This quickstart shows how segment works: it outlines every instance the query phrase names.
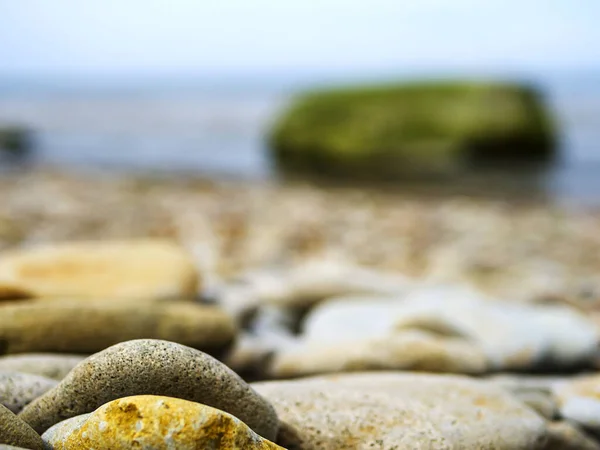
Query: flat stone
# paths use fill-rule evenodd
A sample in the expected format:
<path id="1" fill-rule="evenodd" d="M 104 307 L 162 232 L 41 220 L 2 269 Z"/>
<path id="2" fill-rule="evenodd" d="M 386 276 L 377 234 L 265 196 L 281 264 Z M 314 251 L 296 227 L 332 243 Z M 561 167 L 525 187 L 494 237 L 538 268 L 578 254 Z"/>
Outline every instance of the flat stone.
<path id="1" fill-rule="evenodd" d="M 9 371 L 34 374 L 53 379 L 60 380 L 66 376 L 70 371 L 74 367 L 86 357 L 82 355 L 68 354 L 36 353 L 26 353 L 24 354 L 10 355 L 0 357 L 0 371 Z"/>
<path id="2" fill-rule="evenodd" d="M 229 347 L 235 336 L 236 328 L 232 318 L 217 307 L 196 304 L 189 302 L 146 302 L 141 305 L 136 302 L 106 303 L 96 301 L 84 303 L 66 300 L 49 302 L 28 301 L 0 306 L 0 344 L 4 353 L 42 352 L 59 352 L 89 354 L 97 352 L 117 343 L 140 338 L 153 338 L 174 341 L 214 354 L 219 354 Z"/>
<path id="3" fill-rule="evenodd" d="M 42 437 L 45 443 L 55 449 L 68 450 L 77 450 L 86 448 L 129 449 L 133 447 L 145 449 L 173 448 L 182 449 L 224 449 L 271 450 L 284 449 L 258 435 L 239 419 L 223 411 L 201 404 L 179 399 L 157 396 L 133 396 L 112 401 L 102 406 L 92 413 L 66 420 L 49 429 Z"/>
<path id="4" fill-rule="evenodd" d="M 533 411 L 501 389 L 484 382 L 459 376 L 377 372 L 373 373 L 349 374 L 290 381 L 253 383 L 253 387 L 275 405 L 282 424 L 282 431 L 276 443 L 286 448 L 318 450 L 333 449 L 342 450 L 393 449 L 422 450 L 457 449 L 531 450 L 543 449 L 547 437 L 545 421 Z"/>
<path id="5" fill-rule="evenodd" d="M 53 389 L 31 403 L 21 412 L 20 417 L 41 433 L 60 421 L 79 415 L 91 412 L 110 401 L 134 395 L 158 395 L 178 398 L 208 405 L 232 414 L 244 422 L 260 435 L 271 440 L 275 438 L 278 428 L 278 419 L 273 407 L 236 374 L 223 364 L 200 351 L 173 342 L 145 339 L 121 343 L 89 357 L 72 370 L 69 375 Z"/>
<path id="6" fill-rule="evenodd" d="M 50 245 L 10 251 L 0 254 L 0 287 L 4 285 L 15 291 L 34 297 L 54 298 L 96 298 L 104 300 L 126 298 L 148 299 L 153 298 L 178 298 L 195 297 L 198 289 L 198 275 L 192 258 L 184 249 L 172 242 L 157 240 L 136 240 L 132 241 L 112 241 L 57 243 Z"/>
<path id="7" fill-rule="evenodd" d="M 465 373 L 477 374 L 485 372 L 487 368 L 487 360 L 483 351 L 466 340 L 446 338 L 441 339 L 437 336 L 417 331 L 394 334 L 386 337 L 347 341 L 331 344 L 320 344 L 313 342 L 295 349 L 280 352 L 273 357 L 269 371 L 273 377 L 291 377 L 327 373 L 373 370 L 410 370 L 432 372 Z"/>
<path id="8" fill-rule="evenodd" d="M 36 375 L 13 372 L 0 372 L 0 403 L 16 414 L 20 411 L 33 400 L 57 385 L 57 381 Z"/>
<path id="9" fill-rule="evenodd" d="M 495 301 L 474 290 L 464 287 L 438 286 L 416 289 L 406 296 L 395 298 L 342 298 L 329 300 L 312 309 L 305 319 L 301 337 L 306 341 L 322 345 L 352 339 L 380 338 L 400 332 L 418 330 L 446 338 L 463 339 L 480 348 L 488 359 L 491 370 L 568 370 L 591 366 L 596 350 L 598 331 L 595 324 L 573 308 L 541 305 L 528 305 L 507 301 Z"/>
<path id="10" fill-rule="evenodd" d="M 44 448 L 42 439 L 30 426 L 5 407 L 0 404 L 0 444 L 5 444 L 18 447 L 21 447 L 33 450 L 41 450 Z"/>

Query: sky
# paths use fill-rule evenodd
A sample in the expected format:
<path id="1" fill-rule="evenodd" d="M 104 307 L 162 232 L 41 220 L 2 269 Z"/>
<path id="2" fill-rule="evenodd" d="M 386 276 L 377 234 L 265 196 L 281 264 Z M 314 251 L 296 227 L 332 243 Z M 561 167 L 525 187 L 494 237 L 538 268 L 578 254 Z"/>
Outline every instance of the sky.
<path id="1" fill-rule="evenodd" d="M 238 74 L 302 72 L 361 73 L 382 73 L 394 71 L 453 69 L 461 70 L 506 68 L 574 70 L 600 66 L 600 0 L 227 0 L 0 0 L 0 76 L 44 76 L 56 74 L 78 76 Z"/>

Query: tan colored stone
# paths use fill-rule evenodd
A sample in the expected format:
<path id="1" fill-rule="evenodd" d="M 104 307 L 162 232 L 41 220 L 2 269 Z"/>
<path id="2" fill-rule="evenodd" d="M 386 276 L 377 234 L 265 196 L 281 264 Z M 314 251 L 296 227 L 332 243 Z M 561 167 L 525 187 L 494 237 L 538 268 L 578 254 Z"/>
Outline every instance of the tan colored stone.
<path id="1" fill-rule="evenodd" d="M 533 411 L 501 389 L 484 382 L 460 376 L 381 372 L 375 373 L 348 374 L 291 381 L 255 383 L 253 387 L 273 404 L 282 422 L 282 427 L 277 443 L 287 448 L 307 450 L 371 450 L 375 449 L 422 450 L 487 449 L 502 450 L 529 450 L 544 449 L 546 437 L 545 421 Z"/>
<path id="2" fill-rule="evenodd" d="M 140 240 L 138 241 L 109 241 L 64 243 L 11 251 L 0 254 L 0 291 L 9 291 L 7 295 L 16 293 L 45 298 L 60 297 L 113 299 L 126 298 L 182 298 L 195 296 L 198 288 L 198 275 L 191 257 L 181 247 L 168 241 L 152 240 Z"/>
<path id="3" fill-rule="evenodd" d="M 0 337 L 1 351 L 9 354 L 29 352 L 59 352 L 91 354 L 123 341 L 142 338 L 163 339 L 180 343 L 214 354 L 219 354 L 229 347 L 235 336 L 236 328 L 232 318 L 216 307 L 186 302 L 165 301 L 145 302 L 141 305 L 136 302 L 81 302 L 68 300 L 48 302 L 42 301 L 27 301 L 8 304 L 0 306 Z"/>
<path id="4" fill-rule="evenodd" d="M 291 377 L 324 373 L 373 370 L 410 370 L 432 372 L 465 373 L 483 373 L 487 368 L 487 360 L 483 352 L 475 345 L 461 339 L 441 338 L 419 332 L 406 332 L 385 337 L 321 345 L 317 343 L 311 343 L 292 350 L 282 352 L 276 355 L 271 363 L 270 372 L 275 377 Z"/>
<path id="5" fill-rule="evenodd" d="M 69 419 L 77 421 L 76 427 L 70 427 L 63 422 L 48 430 L 43 436 L 44 441 L 56 450 L 77 450 L 87 448 L 104 448 L 117 450 L 135 448 L 149 449 L 168 448 L 175 448 L 183 450 L 203 449 L 244 450 L 277 450 L 282 448 L 256 434 L 245 424 L 235 417 L 223 411 L 201 404 L 174 398 L 155 396 L 134 396 L 120 399 L 107 403 L 89 415 L 82 421 L 77 418 Z"/>

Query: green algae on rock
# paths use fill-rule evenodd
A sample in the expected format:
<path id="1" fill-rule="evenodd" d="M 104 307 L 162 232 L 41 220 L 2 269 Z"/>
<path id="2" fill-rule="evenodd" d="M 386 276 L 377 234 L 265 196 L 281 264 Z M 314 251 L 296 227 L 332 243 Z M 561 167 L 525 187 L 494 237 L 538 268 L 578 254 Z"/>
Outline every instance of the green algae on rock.
<path id="1" fill-rule="evenodd" d="M 534 88 L 525 85 L 495 82 L 425 82 L 382 86 L 316 91 L 301 96 L 275 126 L 271 136 L 271 145 L 277 161 L 283 169 L 299 170 L 336 175 L 368 176 L 392 176 L 402 174 L 444 174 L 479 163 L 513 160 L 537 163 L 549 161 L 554 154 L 554 132 L 552 122 L 541 101 L 541 97 Z"/>

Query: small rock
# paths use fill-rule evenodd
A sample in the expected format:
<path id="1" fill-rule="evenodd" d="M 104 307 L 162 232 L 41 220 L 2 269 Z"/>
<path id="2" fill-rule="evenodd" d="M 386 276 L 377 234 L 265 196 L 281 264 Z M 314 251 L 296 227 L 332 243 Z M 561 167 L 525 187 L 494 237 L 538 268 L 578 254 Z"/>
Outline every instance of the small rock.
<path id="1" fill-rule="evenodd" d="M 214 354 L 219 354 L 228 348 L 234 339 L 236 330 L 232 319 L 219 308 L 187 302 L 148 302 L 141 305 L 135 302 L 113 302 L 103 303 L 95 301 L 83 303 L 75 301 L 25 301 L 0 306 L 0 342 L 3 346 L 4 353 L 41 352 L 60 352 L 90 354 L 104 349 L 117 343 L 140 338 L 151 338 L 164 339 L 181 343 Z"/>
<path id="2" fill-rule="evenodd" d="M 42 437 L 45 443 L 53 448 L 65 450 L 77 450 L 87 448 L 128 449 L 135 447 L 152 449 L 165 448 L 190 449 L 225 449 L 272 450 L 283 449 L 258 435 L 236 417 L 217 409 L 201 404 L 174 398 L 155 396 L 133 396 L 112 401 L 102 406 L 92 413 L 66 420 L 49 429 Z"/>
<path id="3" fill-rule="evenodd" d="M 60 380 L 64 378 L 75 366 L 85 358 L 85 356 L 79 355 L 40 353 L 28 353 L 24 354 L 20 354 L 0 357 L 0 371 L 9 371 L 34 374 L 53 379 Z"/>
<path id="4" fill-rule="evenodd" d="M 0 403 L 16 414 L 22 410 L 29 403 L 57 385 L 57 381 L 36 375 L 13 372 L 0 372 Z"/>
<path id="5" fill-rule="evenodd" d="M 600 435 L 600 376 L 595 375 L 578 378 L 570 382 L 565 383 L 556 387 L 554 391 L 560 410 L 561 417 L 574 422 L 585 428 L 594 432 Z"/>
<path id="6" fill-rule="evenodd" d="M 198 288 L 198 275 L 192 258 L 181 247 L 168 241 L 152 240 L 141 240 L 137 241 L 116 241 L 64 243 L 7 252 L 0 255 L 0 285 L 7 285 L 36 297 L 83 298 L 97 298 L 103 300 L 125 298 L 147 299 L 152 298 L 187 298 L 196 296 Z"/>
<path id="7" fill-rule="evenodd" d="M 242 283 L 237 283 L 224 289 L 219 299 L 226 309 L 237 315 L 262 305 L 274 305 L 290 308 L 307 308 L 323 300 L 334 297 L 357 294 L 398 295 L 404 294 L 413 286 L 414 282 L 400 275 L 372 270 L 348 264 L 329 261 L 313 261 L 287 270 L 269 271 L 257 271 L 246 274 Z"/>
<path id="8" fill-rule="evenodd" d="M 27 424 L 16 416 L 12 412 L 2 405 L 0 405 L 0 444 L 5 444 L 35 450 L 42 450 L 44 447 L 41 437 Z"/>
<path id="9" fill-rule="evenodd" d="M 470 340 L 482 347 L 495 370 L 506 370 L 575 369 L 590 365 L 596 350 L 598 335 L 595 324 L 573 308 L 518 304 L 505 301 L 494 301 L 471 289 L 441 288 L 424 289 L 411 294 L 397 311 L 396 329 L 421 328 L 431 331 L 437 329 L 443 334 L 450 334 Z"/>
<path id="10" fill-rule="evenodd" d="M 587 435 L 581 430 L 574 425 L 568 422 L 553 422 L 548 424 L 547 425 L 549 438 L 544 450 L 600 450 L 600 444 L 591 437 Z"/>
<path id="11" fill-rule="evenodd" d="M 274 440 L 278 429 L 278 420 L 272 406 L 231 370 L 215 359 L 197 350 L 171 342 L 146 339 L 121 343 L 89 357 L 72 370 L 69 375 L 54 388 L 30 404 L 21 412 L 20 417 L 38 431 L 43 432 L 56 423 L 75 416 L 91 412 L 107 402 L 120 398 L 135 395 L 158 395 L 179 398 L 204 404 L 220 409 L 237 417 L 263 437 Z"/>
<path id="12" fill-rule="evenodd" d="M 291 377 L 324 373 L 376 370 L 410 370 L 432 372 L 465 373 L 483 373 L 487 368 L 487 359 L 481 350 L 467 341 L 459 339 L 441 339 L 437 336 L 419 332 L 406 332 L 385 337 L 351 341 L 334 344 L 325 344 L 311 343 L 296 349 L 281 352 L 274 356 L 270 369 L 271 375 L 277 377 Z"/>
<path id="13" fill-rule="evenodd" d="M 314 378 L 292 381 L 254 383 L 254 388 L 273 403 L 283 425 L 277 444 L 287 448 L 308 448 L 312 450 L 401 449 L 421 450 L 482 449 L 507 450 L 528 450 L 543 449 L 546 436 L 545 420 L 504 391 L 487 383 L 459 376 L 394 373 L 379 372 Z"/>
<path id="14" fill-rule="evenodd" d="M 470 342 L 484 351 L 492 370 L 508 370 L 575 369 L 591 365 L 596 349 L 598 333 L 595 325 L 579 312 L 571 308 L 520 304 L 503 301 L 494 301 L 471 289 L 459 287 L 441 286 L 417 289 L 403 298 L 350 298 L 333 299 L 316 306 L 305 318 L 302 337 L 307 341 L 320 343 L 341 341 L 352 337 L 377 338 L 410 330 L 419 330 L 445 338 L 459 338 Z"/>

